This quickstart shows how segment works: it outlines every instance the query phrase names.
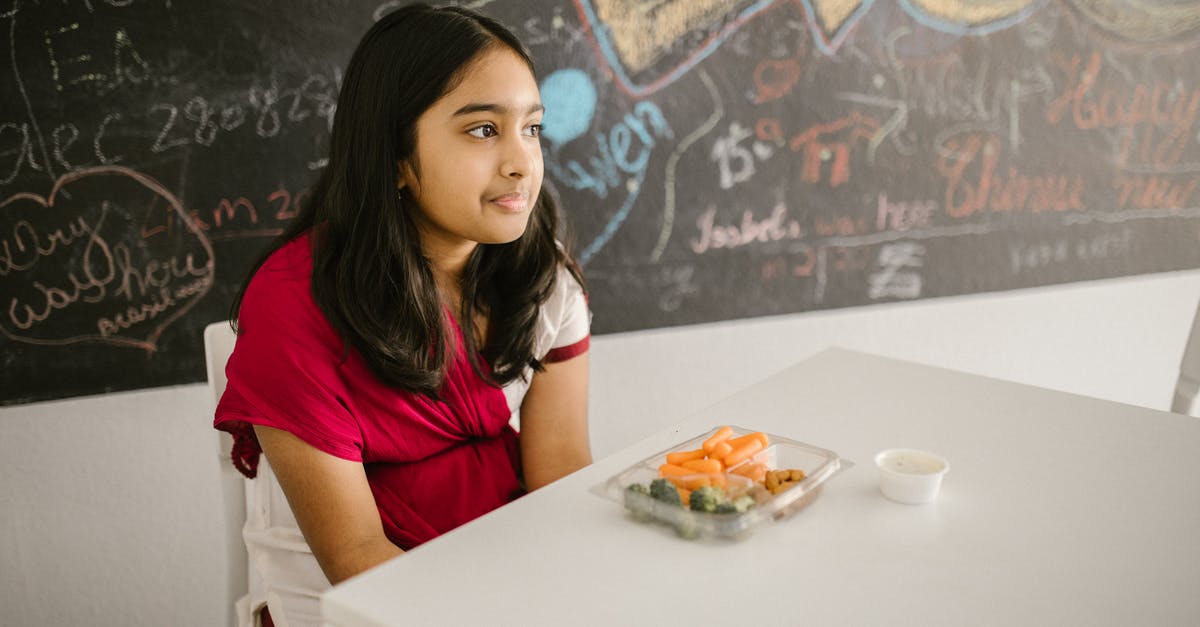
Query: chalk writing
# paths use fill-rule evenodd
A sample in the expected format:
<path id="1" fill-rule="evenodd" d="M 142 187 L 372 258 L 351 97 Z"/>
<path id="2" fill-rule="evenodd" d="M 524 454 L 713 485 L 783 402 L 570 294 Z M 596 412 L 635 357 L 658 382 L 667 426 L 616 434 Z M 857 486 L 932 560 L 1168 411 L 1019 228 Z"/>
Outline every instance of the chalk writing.
<path id="1" fill-rule="evenodd" d="M 876 221 L 876 228 L 881 231 L 885 230 L 906 231 L 913 229 L 922 229 L 930 225 L 931 219 L 938 209 L 937 203 L 931 200 L 927 201 L 903 202 L 890 202 L 886 194 L 881 192 L 878 197 Z"/>
<path id="2" fill-rule="evenodd" d="M 912 299 L 921 296 L 922 277 L 918 269 L 924 265 L 925 246 L 919 243 L 904 241 L 885 244 L 879 248 L 877 262 L 878 270 L 871 274 L 868 281 L 868 297 L 874 300 L 885 298 Z"/>
<path id="3" fill-rule="evenodd" d="M 189 145 L 212 146 L 220 134 L 232 132 L 246 125 L 261 139 L 275 138 L 290 124 L 298 124 L 311 118 L 323 120 L 325 129 L 330 131 L 336 107 L 335 95 L 341 81 L 340 71 L 335 71 L 332 79 L 321 74 L 308 75 L 299 85 L 281 90 L 273 80 L 265 84 L 253 84 L 245 91 L 245 102 L 230 102 L 218 105 L 199 95 L 192 96 L 182 107 L 171 103 L 156 103 L 150 107 L 150 113 L 160 121 L 159 130 L 150 149 L 152 153 L 162 153 Z"/>
<path id="4" fill-rule="evenodd" d="M 852 149 L 871 139 L 879 129 L 879 121 L 853 111 L 851 114 L 829 123 L 817 124 L 795 135 L 787 142 L 790 150 L 801 154 L 800 165 L 801 180 L 808 183 L 826 182 L 833 188 L 850 181 L 850 153 Z M 827 178 L 821 174 L 827 170 Z"/>
<path id="5" fill-rule="evenodd" d="M 22 166 L 26 165 L 35 171 L 44 171 L 45 167 L 36 162 L 28 124 L 24 123 L 5 122 L 0 124 L 0 147 L 5 146 L 5 136 L 15 139 L 15 147 L 0 151 L 0 158 L 12 156 L 14 158 L 8 175 L 0 178 L 0 185 L 6 185 L 13 182 L 21 173 Z M 6 169 L 0 166 L 0 174 Z"/>
<path id="6" fill-rule="evenodd" d="M 1195 143 L 1192 130 L 1200 113 L 1200 86 L 1188 88 L 1182 83 L 1169 84 L 1164 81 L 1135 84 L 1129 92 L 1120 91 L 1103 80 L 1103 56 L 1094 50 L 1084 65 L 1081 55 L 1054 55 L 1055 62 L 1067 79 L 1061 92 L 1046 110 L 1046 119 L 1052 125 L 1069 119 L 1077 129 L 1122 128 L 1127 130 L 1118 153 L 1120 163 L 1128 163 L 1135 160 L 1161 167 L 1169 166 L 1178 162 L 1186 147 Z"/>
<path id="7" fill-rule="evenodd" d="M 871 2 L 867 0 L 550 0 L 536 5 L 510 0 L 466 2 L 514 27 L 532 53 L 544 116 L 545 191 L 560 198 L 562 235 L 586 274 L 595 333 L 620 331 L 1200 267 L 1200 75 L 1193 60 L 1200 49 L 1200 3 L 1046 0 Z M 164 0 L 15 1 L 0 11 L 0 28 L 9 58 L 0 86 L 0 362 L 0 403 L 186 381 L 202 377 L 197 342 L 203 324 L 228 316 L 228 305 L 258 252 L 310 203 L 307 189 L 325 166 L 344 68 L 365 26 L 409 2 L 181 3 Z"/>
<path id="8" fill-rule="evenodd" d="M 715 225 L 716 208 L 711 207 L 701 215 L 697 225 L 700 232 L 690 243 L 692 251 L 698 255 L 714 249 L 736 248 L 758 243 L 764 243 L 800 239 L 804 234 L 797 220 L 789 218 L 787 208 L 782 202 L 775 206 L 770 215 L 760 220 L 755 218 L 752 211 L 746 210 L 742 213 L 741 220 L 737 225 Z"/>
<path id="9" fill-rule="evenodd" d="M 1002 144 L 998 138 L 978 133 L 970 133 L 960 137 L 949 137 L 943 145 L 937 168 L 946 181 L 944 208 L 947 215 L 956 218 L 967 217 L 982 211 L 1001 212 L 1031 212 L 1085 210 L 1082 198 L 1084 183 L 1081 176 L 1068 174 L 1028 175 L 1009 165 L 1006 173 L 999 170 Z"/>
<path id="10" fill-rule="evenodd" d="M 1117 192 L 1117 206 L 1121 208 L 1155 209 L 1166 208 L 1184 208 L 1192 205 L 1194 196 L 1200 181 L 1200 177 L 1187 177 L 1180 180 L 1167 176 L 1150 176 L 1118 175 L 1114 180 L 1113 185 Z"/>
<path id="11" fill-rule="evenodd" d="M 212 286 L 213 268 L 212 249 L 187 216 L 181 204 L 161 184 L 140 173 L 118 166 L 104 166 L 74 172 L 61 177 L 47 197 L 22 192 L 0 202 L 0 313 L 0 332 L 13 341 L 49 345 L 90 341 L 111 342 L 155 351 L 157 338 L 164 328 L 192 307 Z M 131 223 L 160 203 L 172 208 L 185 228 L 156 246 L 125 241 Z M 137 205 L 114 201 L 110 197 L 141 198 Z M 45 222 L 46 214 L 61 216 L 57 222 Z"/>
<path id="12" fill-rule="evenodd" d="M 739 183 L 750 180 L 755 172 L 753 152 L 739 144 L 744 140 L 751 137 L 751 132 L 735 121 L 731 123 L 727 134 L 714 142 L 711 152 L 711 158 L 718 163 L 719 185 L 721 189 L 728 189 Z M 737 164 L 735 171 L 733 163 Z"/>
<path id="13" fill-rule="evenodd" d="M 611 189 L 624 185 L 623 175 L 643 173 L 652 150 L 660 139 L 673 137 L 672 132 L 661 110 L 651 102 L 641 102 L 636 106 L 634 112 L 627 114 L 610 128 L 608 132 L 595 134 L 597 155 L 589 157 L 590 169 L 571 158 L 564 166 L 551 159 L 547 165 L 572 188 L 589 190 L 601 198 L 606 198 Z"/>
<path id="14" fill-rule="evenodd" d="M 790 254 L 768 257 L 762 264 L 760 270 L 760 277 L 765 283 L 780 279 L 808 277 L 813 276 L 819 258 L 818 249 L 806 243 L 791 246 Z"/>
<path id="15" fill-rule="evenodd" d="M 83 41 L 79 22 L 72 22 L 64 26 L 45 31 L 43 40 L 48 63 L 51 68 L 51 76 L 57 90 L 61 92 L 67 87 L 90 86 L 99 94 L 104 94 L 126 85 L 137 85 L 148 79 L 150 71 L 149 64 L 138 51 L 131 38 L 125 30 L 118 28 L 108 38 L 111 42 L 111 52 L 102 59 L 90 53 L 63 53 L 62 46 Z"/>
<path id="16" fill-rule="evenodd" d="M 1133 233 L 1131 228 L 1120 228 L 1116 230 L 1082 237 L 1064 236 L 1053 238 L 1040 238 L 1026 242 L 1015 242 L 1009 245 L 1009 270 L 1014 274 L 1028 273 L 1074 262 L 1097 262 L 1129 254 Z"/>

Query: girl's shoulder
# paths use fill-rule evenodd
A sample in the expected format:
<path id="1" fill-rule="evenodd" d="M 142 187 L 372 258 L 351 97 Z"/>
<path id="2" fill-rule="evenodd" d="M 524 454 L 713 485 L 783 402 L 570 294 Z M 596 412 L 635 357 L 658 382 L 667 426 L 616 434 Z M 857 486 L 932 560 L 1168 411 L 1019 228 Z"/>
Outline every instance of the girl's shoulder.
<path id="1" fill-rule="evenodd" d="M 306 233 L 288 242 L 270 254 L 255 273 L 246 289 L 242 306 L 253 308 L 264 306 L 273 309 L 285 308 L 294 309 L 316 308 L 311 296 L 311 278 L 313 263 L 309 235 Z"/>
<path id="2" fill-rule="evenodd" d="M 239 327 L 256 330 L 260 337 L 282 338 L 303 343 L 311 348 L 320 347 L 330 359 L 340 360 L 343 347 L 341 339 L 315 300 L 312 289 L 312 276 L 313 263 L 309 236 L 304 234 L 288 242 L 273 252 L 259 268 L 248 285 L 239 309 Z"/>
<path id="3" fill-rule="evenodd" d="M 560 263 L 558 268 L 554 286 L 548 298 L 542 303 L 535 327 L 535 357 L 542 360 L 551 350 L 576 343 L 590 335 L 591 313 L 588 304 L 587 295 L 582 285 L 567 265 Z"/>
<path id="4" fill-rule="evenodd" d="M 556 285 L 556 290 L 565 290 L 571 292 L 576 292 L 586 295 L 586 289 L 582 282 L 582 270 L 576 260 L 571 256 L 566 247 L 560 240 L 555 239 L 554 243 L 560 252 L 559 259 L 556 264 Z"/>
<path id="5" fill-rule="evenodd" d="M 267 257 L 260 269 L 260 274 L 263 270 L 284 275 L 311 275 L 313 261 L 311 247 L 311 240 L 309 232 L 305 232 L 281 246 Z"/>
<path id="6" fill-rule="evenodd" d="M 542 305 L 543 309 L 560 309 L 571 306 L 573 302 L 581 300 L 586 303 L 587 296 L 583 286 L 567 262 L 558 262 L 556 269 L 556 274 L 553 288 L 549 296 Z"/>

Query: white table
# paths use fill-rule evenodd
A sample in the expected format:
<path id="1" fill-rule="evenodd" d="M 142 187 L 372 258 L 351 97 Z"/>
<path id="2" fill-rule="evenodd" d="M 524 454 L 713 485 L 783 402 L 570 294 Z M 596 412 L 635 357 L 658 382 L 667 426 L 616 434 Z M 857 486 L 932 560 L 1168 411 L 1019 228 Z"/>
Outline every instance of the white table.
<path id="1" fill-rule="evenodd" d="M 332 589 L 322 597 L 325 620 L 344 627 L 375 625 L 918 625 L 1197 625 L 1200 619 L 1200 420 L 1193 418 L 840 350 L 831 350 L 791 367 L 662 432 Z M 588 489 L 631 464 L 722 423 L 758 429 L 832 449 L 857 465 L 834 477 L 814 504 L 788 520 L 766 525 L 739 543 L 693 543 L 676 537 L 665 527 L 632 523 L 619 505 L 590 493 Z M 879 495 L 873 453 L 888 447 L 915 447 L 943 454 L 952 466 L 936 503 L 918 506 L 896 505 Z"/>

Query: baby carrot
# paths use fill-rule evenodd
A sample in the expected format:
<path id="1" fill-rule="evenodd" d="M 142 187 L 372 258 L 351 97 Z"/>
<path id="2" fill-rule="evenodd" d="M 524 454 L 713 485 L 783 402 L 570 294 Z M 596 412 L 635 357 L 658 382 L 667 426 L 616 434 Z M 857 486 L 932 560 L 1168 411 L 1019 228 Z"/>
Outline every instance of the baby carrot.
<path id="1" fill-rule="evenodd" d="M 667 475 L 663 477 L 680 489 L 692 489 L 701 485 L 704 485 L 708 475 L 702 475 L 694 473 L 686 475 Z"/>
<path id="2" fill-rule="evenodd" d="M 728 426 L 723 426 L 712 436 L 705 441 L 702 446 L 704 451 L 709 452 L 720 442 L 726 440 L 732 436 L 732 428 Z"/>
<path id="3" fill-rule="evenodd" d="M 762 442 L 757 439 L 753 439 L 736 448 L 725 457 L 724 461 L 727 467 L 731 467 L 750 457 L 764 448 Z"/>
<path id="4" fill-rule="evenodd" d="M 685 508 L 689 506 L 690 502 L 690 498 L 691 490 L 680 488 L 679 489 L 682 504 Z"/>
<path id="5" fill-rule="evenodd" d="M 693 460 L 703 459 L 705 456 L 705 449 L 697 449 L 692 451 L 677 452 L 667 453 L 666 458 L 667 464 L 681 465 L 685 462 Z"/>
<path id="6" fill-rule="evenodd" d="M 730 472 L 746 477 L 757 482 L 761 482 L 765 477 L 767 473 L 767 465 L 760 463 L 747 463 L 730 470 Z"/>
<path id="7" fill-rule="evenodd" d="M 765 464 L 751 462 L 749 463 L 743 464 L 729 470 L 728 472 L 748 477 L 755 472 L 757 466 L 765 466 Z"/>
<path id="8" fill-rule="evenodd" d="M 709 457 L 716 459 L 723 459 L 733 448 L 729 441 L 723 441 L 716 444 L 710 452 Z"/>
<path id="9" fill-rule="evenodd" d="M 755 432 L 727 440 L 733 448 L 738 448 L 751 440 L 756 439 L 760 441 L 765 449 L 769 444 L 769 438 L 764 432 Z"/>
<path id="10" fill-rule="evenodd" d="M 697 472 L 696 471 L 680 466 L 667 463 L 669 464 L 664 464 L 659 467 L 660 476 L 680 476 L 694 474 Z"/>
<path id="11" fill-rule="evenodd" d="M 723 465 L 719 460 L 713 459 L 699 459 L 683 462 L 680 466 L 701 473 L 720 473 L 723 469 Z"/>
<path id="12" fill-rule="evenodd" d="M 725 473 L 721 472 L 701 475 L 694 475 L 686 477 L 671 477 L 672 481 L 678 480 L 677 487 L 682 483 L 682 487 L 693 490 L 704 486 L 712 486 L 724 489 L 728 486 L 728 481 Z"/>

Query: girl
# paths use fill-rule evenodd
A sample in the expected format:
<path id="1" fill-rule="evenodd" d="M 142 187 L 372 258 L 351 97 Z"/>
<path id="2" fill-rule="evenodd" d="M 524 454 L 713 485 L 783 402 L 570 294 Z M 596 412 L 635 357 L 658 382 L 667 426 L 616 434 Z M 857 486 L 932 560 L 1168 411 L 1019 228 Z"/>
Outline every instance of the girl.
<path id="1" fill-rule="evenodd" d="M 258 505 L 249 512 L 245 539 L 261 582 L 252 582 L 251 596 L 266 600 L 275 624 L 320 623 L 317 595 L 325 589 L 590 463 L 586 414 L 589 316 L 578 268 L 556 242 L 557 208 L 542 190 L 543 167 L 539 136 L 542 108 L 530 57 L 515 36 L 494 20 L 461 8 L 412 5 L 385 16 L 366 33 L 348 64 L 332 130 L 329 160 L 303 213 L 257 265 L 232 307 L 239 339 L 227 366 L 228 387 L 216 410 L 215 426 L 234 435 L 234 464 L 255 480 Z M 520 437 L 508 423 L 519 410 Z"/>

